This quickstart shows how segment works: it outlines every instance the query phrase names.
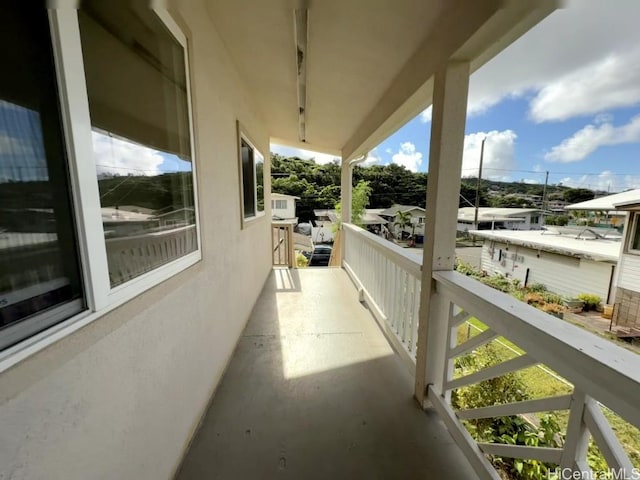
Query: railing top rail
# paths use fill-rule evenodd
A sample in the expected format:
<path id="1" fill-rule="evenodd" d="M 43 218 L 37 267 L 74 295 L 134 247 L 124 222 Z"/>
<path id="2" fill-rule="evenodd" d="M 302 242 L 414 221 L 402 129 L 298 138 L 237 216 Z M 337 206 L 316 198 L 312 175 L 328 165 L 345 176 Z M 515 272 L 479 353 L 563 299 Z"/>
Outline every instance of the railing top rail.
<path id="1" fill-rule="evenodd" d="M 492 329 L 516 344 L 537 360 L 553 369 L 587 394 L 606 405 L 634 425 L 640 426 L 640 356 L 614 344 L 607 340 L 567 322 L 555 320 L 550 316 L 510 296 L 454 271 L 440 271 L 433 274 L 439 292 L 447 294 L 457 305 L 475 315 Z"/>
<path id="2" fill-rule="evenodd" d="M 379 237 L 353 224 L 343 223 L 343 228 L 361 237 L 364 241 L 368 243 L 378 250 L 384 253 L 390 260 L 399 265 L 409 273 L 417 278 L 421 277 L 422 262 L 420 258 L 406 251 L 401 247 L 393 243 Z"/>

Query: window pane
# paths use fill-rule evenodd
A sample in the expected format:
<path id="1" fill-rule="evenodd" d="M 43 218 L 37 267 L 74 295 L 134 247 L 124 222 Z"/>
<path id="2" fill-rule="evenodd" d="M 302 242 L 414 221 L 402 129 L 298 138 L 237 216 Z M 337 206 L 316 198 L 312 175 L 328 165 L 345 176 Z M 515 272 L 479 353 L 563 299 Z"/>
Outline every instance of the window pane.
<path id="1" fill-rule="evenodd" d="M 147 6 L 149 2 L 118 0 L 108 2 L 93 0 L 83 2 L 79 15 L 82 45 L 93 133 L 94 158 L 96 165 L 111 286 L 116 286 L 187 254 L 197 250 L 192 165 L 186 84 L 184 50 Z"/>
<path id="2" fill-rule="evenodd" d="M 2 47 L 3 73 L 0 77 L 0 349 L 10 345 L 82 310 L 84 306 L 72 207 L 69 192 L 68 174 L 61 126 L 47 13 L 43 5 L 38 8 L 29 7 L 30 2 L 10 2 L 4 5 L 0 21 L 0 43 Z"/>
<path id="3" fill-rule="evenodd" d="M 256 185 L 257 203 L 257 212 L 264 212 L 264 158 L 257 152 L 255 152 Z"/>
<path id="4" fill-rule="evenodd" d="M 255 216 L 256 212 L 255 206 L 256 196 L 255 198 L 254 157 L 254 150 L 243 140 L 241 140 L 241 151 L 242 169 L 243 191 L 244 218 Z"/>
<path id="5" fill-rule="evenodd" d="M 630 247 L 634 250 L 640 250 L 640 224 L 639 220 L 640 218 L 640 214 L 634 214 L 635 220 L 633 224 L 634 226 L 632 242 L 632 247 Z"/>

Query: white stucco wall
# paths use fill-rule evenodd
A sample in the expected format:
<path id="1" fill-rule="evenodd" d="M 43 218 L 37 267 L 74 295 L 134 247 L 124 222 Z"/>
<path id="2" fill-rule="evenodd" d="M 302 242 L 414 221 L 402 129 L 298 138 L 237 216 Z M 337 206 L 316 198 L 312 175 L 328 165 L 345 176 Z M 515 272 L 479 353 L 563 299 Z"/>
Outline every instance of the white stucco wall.
<path id="1" fill-rule="evenodd" d="M 0 478 L 16 480 L 53 479 L 77 480 L 94 479 L 170 479 L 224 369 L 270 269 L 269 243 L 270 204 L 263 217 L 241 231 L 236 134 L 236 119 L 242 122 L 268 161 L 269 138 L 257 112 L 252 108 L 251 96 L 233 66 L 201 2 L 182 2 L 185 6 L 175 18 L 180 23 L 187 22 L 190 51 L 203 257 L 202 261 L 20 363 L 0 375 Z M 265 191 L 270 191 L 269 174 L 265 174 Z"/>
<path id="2" fill-rule="evenodd" d="M 589 293 L 598 295 L 606 302 L 608 293 L 612 264 L 608 262 L 597 262 L 582 258 L 576 258 L 548 252 L 535 250 L 521 246 L 509 245 L 507 251 L 507 244 L 495 241 L 493 247 L 493 256 L 491 252 L 491 241 L 486 239 L 482 249 L 481 264 L 481 269 L 490 274 L 499 273 L 518 279 L 523 282 L 529 268 L 528 284 L 541 283 L 545 285 L 549 291 L 562 295 L 573 297 L 581 293 Z M 502 260 L 500 260 L 499 250 L 502 250 Z"/>

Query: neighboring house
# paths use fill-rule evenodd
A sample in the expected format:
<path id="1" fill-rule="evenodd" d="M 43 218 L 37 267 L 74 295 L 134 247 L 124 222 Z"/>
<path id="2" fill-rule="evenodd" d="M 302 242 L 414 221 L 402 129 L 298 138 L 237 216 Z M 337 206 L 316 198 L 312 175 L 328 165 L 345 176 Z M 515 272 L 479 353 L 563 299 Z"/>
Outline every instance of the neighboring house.
<path id="1" fill-rule="evenodd" d="M 475 222 L 475 207 L 463 207 L 458 209 L 458 224 L 457 228 L 459 232 L 464 232 L 472 230 L 494 230 L 498 229 L 515 230 L 540 230 L 543 224 L 542 210 L 533 208 L 500 208 L 482 207 L 478 208 L 478 224 L 476 229 Z"/>
<path id="2" fill-rule="evenodd" d="M 623 240 L 618 268 L 617 281 L 617 287 L 615 296 L 614 321 L 617 326 L 640 328 L 640 193 L 640 189 L 636 189 L 571 205 L 565 208 L 570 211 L 581 211 L 625 212 L 626 214 L 622 236 Z"/>
<path id="3" fill-rule="evenodd" d="M 562 233 L 556 229 L 543 231 L 471 231 L 470 233 L 484 239 L 481 260 L 481 269 L 489 274 L 497 273 L 519 280 L 525 286 L 537 283 L 544 284 L 548 290 L 561 295 L 573 297 L 581 293 L 597 294 L 606 302 L 613 297 L 616 265 L 619 257 L 621 243 L 619 239 L 603 239 L 584 231 L 563 230 Z"/>
<path id="4" fill-rule="evenodd" d="M 271 193 L 271 204 L 272 218 L 275 220 L 296 220 L 297 224 L 296 209 L 296 201 L 301 199 L 299 197 L 278 193 Z"/>
<path id="5" fill-rule="evenodd" d="M 379 216 L 387 220 L 389 230 L 398 234 L 402 231 L 411 234 L 424 235 L 425 209 L 417 206 L 395 204 L 390 207 L 379 212 Z M 396 224 L 399 212 L 409 213 L 411 217 L 411 224 L 402 228 Z"/>

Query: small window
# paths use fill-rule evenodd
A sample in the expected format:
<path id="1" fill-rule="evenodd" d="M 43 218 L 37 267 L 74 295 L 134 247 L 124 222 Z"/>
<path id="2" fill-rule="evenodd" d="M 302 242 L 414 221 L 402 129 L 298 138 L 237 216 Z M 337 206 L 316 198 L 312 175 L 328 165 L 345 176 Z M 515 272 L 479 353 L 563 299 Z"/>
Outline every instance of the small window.
<path id="1" fill-rule="evenodd" d="M 3 51 L 3 78 L 0 82 L 0 349 L 7 347 L 74 315 L 86 308 L 84 298 L 73 210 L 70 193 L 68 165 L 60 116 L 49 24 L 45 7 L 33 8 L 32 2 L 9 2 L 4 5 L 0 21 L 0 43 L 6 47 Z"/>
<path id="2" fill-rule="evenodd" d="M 264 158 L 245 134 L 241 130 L 240 124 L 238 124 L 239 136 L 239 154 L 240 170 L 242 190 L 241 194 L 243 218 L 244 221 L 250 220 L 256 218 L 264 213 Z"/>
<path id="3" fill-rule="evenodd" d="M 274 200 L 272 203 L 273 208 L 282 210 L 287 208 L 287 200 Z"/>
<path id="4" fill-rule="evenodd" d="M 124 0 L 105 2 L 101 0 L 84 0 L 79 11 L 79 22 L 93 136 L 93 145 L 110 285 L 115 287 L 197 250 L 197 242 L 193 163 L 184 47 L 176 40 L 156 14 L 143 2 Z"/>
<path id="5" fill-rule="evenodd" d="M 632 219 L 628 249 L 629 252 L 640 255 L 640 221 L 639 223 L 640 213 L 632 213 Z"/>

